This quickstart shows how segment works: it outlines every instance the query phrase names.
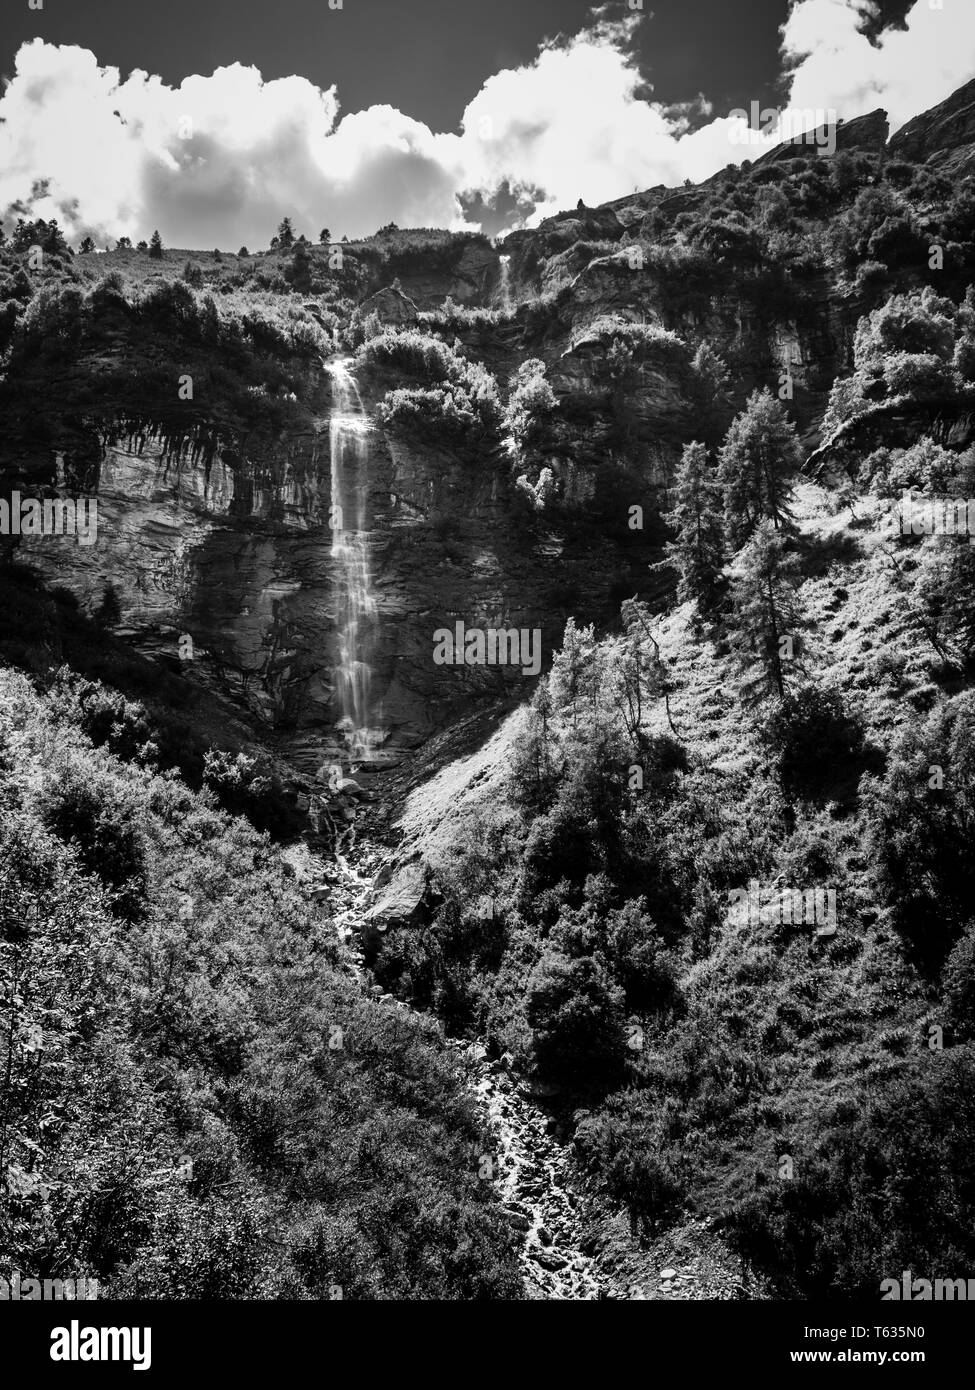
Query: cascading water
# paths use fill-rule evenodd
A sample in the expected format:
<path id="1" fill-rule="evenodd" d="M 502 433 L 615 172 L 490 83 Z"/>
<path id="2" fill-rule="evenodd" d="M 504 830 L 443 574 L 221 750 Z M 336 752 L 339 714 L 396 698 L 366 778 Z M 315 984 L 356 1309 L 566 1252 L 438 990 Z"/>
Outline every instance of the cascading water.
<path id="1" fill-rule="evenodd" d="M 332 381 L 333 405 L 329 421 L 330 436 L 332 557 L 336 562 L 338 664 L 335 669 L 335 687 L 340 710 L 339 729 L 352 760 L 370 761 L 383 736 L 380 728 L 374 726 L 371 692 L 372 676 L 371 655 L 377 611 L 376 600 L 372 590 L 367 531 L 368 455 L 367 437 L 370 427 L 347 359 L 337 359 L 325 364 Z"/>
<path id="2" fill-rule="evenodd" d="M 510 255 L 501 254 L 499 258 L 500 272 L 499 292 L 502 308 L 507 314 L 512 308 L 512 298 L 510 280 Z"/>

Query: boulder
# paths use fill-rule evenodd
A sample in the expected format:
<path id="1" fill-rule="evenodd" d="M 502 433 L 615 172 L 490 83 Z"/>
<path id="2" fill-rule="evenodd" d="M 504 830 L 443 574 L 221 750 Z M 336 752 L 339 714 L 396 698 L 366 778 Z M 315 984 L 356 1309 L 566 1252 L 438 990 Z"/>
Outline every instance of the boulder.
<path id="1" fill-rule="evenodd" d="M 373 934 L 419 919 L 428 888 L 428 869 L 418 860 L 408 860 L 393 867 L 383 883 L 377 886 L 373 899 L 367 906 L 363 919 L 363 942 L 366 947 L 376 944 Z"/>
<path id="2" fill-rule="evenodd" d="M 356 318 L 364 318 L 376 313 L 382 323 L 398 327 L 415 325 L 418 321 L 418 310 L 416 304 L 395 284 L 377 292 L 360 304 L 356 312 Z"/>

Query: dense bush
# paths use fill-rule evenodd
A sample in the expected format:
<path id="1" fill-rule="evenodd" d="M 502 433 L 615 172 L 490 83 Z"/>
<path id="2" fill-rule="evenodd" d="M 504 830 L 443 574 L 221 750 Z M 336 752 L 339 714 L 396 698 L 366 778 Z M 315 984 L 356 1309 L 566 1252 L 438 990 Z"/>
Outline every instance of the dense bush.
<path id="1" fill-rule="evenodd" d="M 625 1053 L 623 992 L 614 985 L 591 956 L 571 958 L 555 952 L 547 952 L 539 962 L 527 983 L 526 1017 L 533 1034 L 534 1051 L 539 1066 L 549 1074 L 570 1077 L 577 1085 L 580 1079 L 610 1079 L 621 1070 Z"/>
<path id="2" fill-rule="evenodd" d="M 791 796 L 816 796 L 849 775 L 862 751 L 864 738 L 862 726 L 846 709 L 841 693 L 837 690 L 809 683 L 789 691 L 771 706 L 763 721 L 762 729 L 784 789 Z"/>
<path id="3" fill-rule="evenodd" d="M 304 902 L 264 837 L 171 777 L 159 777 L 93 748 L 79 728 L 61 715 L 61 695 L 40 696 L 25 679 L 2 670 L 0 680 L 0 997 L 5 1018 L 0 1059 L 6 1079 L 0 1110 L 0 1163 L 7 1178 L 0 1208 L 0 1253 L 5 1267 L 56 1275 L 95 1275 L 106 1293 L 153 1297 L 307 1297 L 468 1299 L 520 1296 L 510 1233 L 478 1171 L 482 1153 L 493 1151 L 484 1120 L 438 1031 L 364 999 L 339 951 L 330 923 Z M 83 717 L 102 733 L 113 710 L 111 695 L 83 682 L 76 691 Z"/>
<path id="4" fill-rule="evenodd" d="M 874 789 L 871 801 L 871 835 L 878 868 L 878 883 L 893 922 L 917 960 L 927 971 L 940 968 L 953 944 L 972 922 L 975 899 L 975 860 L 971 836 L 975 803 L 975 697 L 969 691 L 932 712 L 926 720 L 914 720 L 892 750 L 887 775 Z"/>
<path id="5" fill-rule="evenodd" d="M 467 360 L 438 339 L 415 330 L 386 329 L 364 341 L 356 359 L 366 376 L 405 376 L 418 384 L 390 389 L 376 413 L 386 428 L 422 429 L 425 436 L 440 434 L 446 438 L 487 437 L 498 428 L 499 406 L 496 381 L 481 363 Z"/>

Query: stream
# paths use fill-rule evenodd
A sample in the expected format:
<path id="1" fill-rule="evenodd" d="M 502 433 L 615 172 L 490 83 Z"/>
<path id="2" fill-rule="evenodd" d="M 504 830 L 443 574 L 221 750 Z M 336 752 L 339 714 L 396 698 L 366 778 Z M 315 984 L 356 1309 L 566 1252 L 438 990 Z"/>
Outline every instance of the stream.
<path id="1" fill-rule="evenodd" d="M 489 1061 L 484 1043 L 448 1038 L 446 1043 L 464 1061 L 495 1136 L 496 1181 L 503 1210 L 520 1237 L 520 1261 L 527 1297 L 536 1299 L 583 1300 L 599 1299 L 603 1286 L 593 1260 L 578 1248 L 581 1237 L 580 1200 L 568 1182 L 573 1166 L 570 1150 L 549 1132 L 549 1119 L 533 1101 L 527 1083 L 508 1070 L 505 1060 Z M 372 984 L 364 966 L 357 930 L 365 900 L 382 862 L 383 851 L 362 845 L 336 855 L 331 906 L 337 934 L 349 949 L 361 984 L 374 998 L 395 1008 L 421 1013 Z"/>

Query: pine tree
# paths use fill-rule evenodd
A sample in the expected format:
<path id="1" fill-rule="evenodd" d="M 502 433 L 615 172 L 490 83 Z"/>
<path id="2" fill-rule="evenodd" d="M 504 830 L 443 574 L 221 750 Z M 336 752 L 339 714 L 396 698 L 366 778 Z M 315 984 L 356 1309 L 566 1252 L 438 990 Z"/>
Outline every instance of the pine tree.
<path id="1" fill-rule="evenodd" d="M 669 701 L 670 685 L 667 671 L 661 659 L 659 645 L 652 634 L 650 610 L 635 597 L 622 602 L 620 611 L 623 632 L 613 662 L 615 669 L 615 701 L 630 740 L 639 751 L 647 744 L 643 728 L 645 711 L 660 698 L 664 699 L 671 728 Z"/>
<path id="2" fill-rule="evenodd" d="M 109 628 L 118 624 L 121 620 L 121 606 L 118 591 L 110 581 L 105 588 L 100 602 L 95 611 L 96 620 L 101 626 Z"/>
<path id="3" fill-rule="evenodd" d="M 80 247 L 80 254 L 92 254 L 95 250 L 95 244 L 91 236 L 86 236 L 82 241 Z"/>
<path id="4" fill-rule="evenodd" d="M 319 240 L 321 244 L 327 244 L 331 242 L 331 234 L 329 229 L 323 228 L 320 233 Z"/>
<path id="5" fill-rule="evenodd" d="M 695 428 L 699 438 L 710 447 L 718 447 L 724 439 L 734 414 L 731 392 L 731 377 L 726 363 L 708 341 L 701 341 L 692 362 L 693 382 L 691 390 L 695 419 Z"/>
<path id="6" fill-rule="evenodd" d="M 731 549 L 739 549 L 762 519 L 770 520 L 774 529 L 792 530 L 788 503 L 794 477 L 801 463 L 801 450 L 794 425 L 779 401 L 766 389 L 752 393 L 743 412 L 733 421 L 721 450 L 719 477 L 724 490 L 726 536 Z"/>
<path id="7" fill-rule="evenodd" d="M 163 259 L 163 246 L 159 231 L 155 230 L 150 238 L 149 247 L 149 254 L 152 259 Z"/>
<path id="8" fill-rule="evenodd" d="M 726 571 L 731 582 L 732 614 L 730 623 L 732 643 L 747 668 L 753 669 L 757 656 L 759 667 L 757 677 L 747 683 L 755 693 L 776 693 L 781 699 L 785 694 L 785 675 L 803 620 L 796 592 L 799 580 L 797 558 L 786 551 L 786 538 L 767 517 L 758 523 L 751 538 Z"/>
<path id="9" fill-rule="evenodd" d="M 573 617 L 567 620 L 561 648 L 554 656 L 549 682 L 553 709 L 561 714 L 571 710 L 573 728 L 578 728 L 579 702 L 588 702 L 593 723 L 603 671 L 593 625 L 578 628 Z"/>
<path id="10" fill-rule="evenodd" d="M 676 532 L 674 540 L 665 547 L 679 574 L 678 597 L 680 601 L 694 600 L 701 615 L 713 610 L 720 587 L 724 558 L 722 508 L 722 491 L 705 445 L 696 441 L 685 445 L 674 485 L 674 507 L 663 518 Z"/>
<path id="11" fill-rule="evenodd" d="M 277 245 L 283 248 L 290 248 L 294 243 L 295 239 L 295 235 L 292 223 L 290 218 L 285 216 L 282 220 L 277 230 Z"/>

